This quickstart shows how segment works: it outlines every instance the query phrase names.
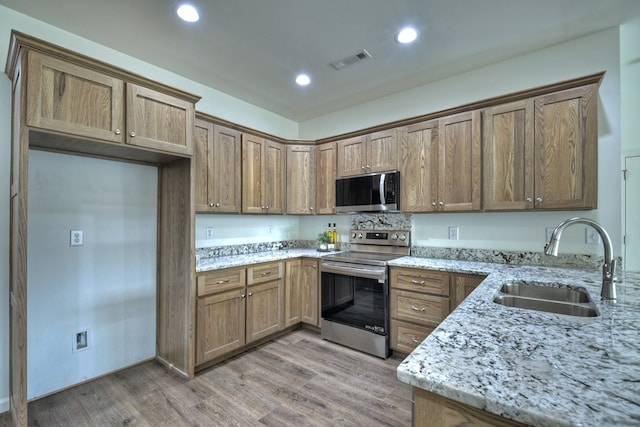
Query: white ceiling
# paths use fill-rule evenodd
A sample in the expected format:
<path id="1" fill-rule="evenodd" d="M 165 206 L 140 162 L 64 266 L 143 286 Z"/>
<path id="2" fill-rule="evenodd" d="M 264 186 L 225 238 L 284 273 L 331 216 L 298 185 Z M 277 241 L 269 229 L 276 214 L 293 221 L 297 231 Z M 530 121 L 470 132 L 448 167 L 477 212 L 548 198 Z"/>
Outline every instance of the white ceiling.
<path id="1" fill-rule="evenodd" d="M 201 20 L 194 24 L 182 22 L 174 15 L 178 0 L 0 0 L 0 4 L 83 37 L 176 73 L 298 122 L 306 120 L 535 50 L 619 24 L 626 18 L 640 16 L 640 0 L 191 0 L 200 11 Z M 355 53 L 365 48 L 373 57 L 339 72 L 328 64 Z M 419 39 L 412 45 L 402 46 L 394 41 L 395 32 L 407 23 L 416 26 L 420 32 Z M 303 71 L 311 76 L 312 84 L 301 89 L 293 82 L 296 74 Z"/>

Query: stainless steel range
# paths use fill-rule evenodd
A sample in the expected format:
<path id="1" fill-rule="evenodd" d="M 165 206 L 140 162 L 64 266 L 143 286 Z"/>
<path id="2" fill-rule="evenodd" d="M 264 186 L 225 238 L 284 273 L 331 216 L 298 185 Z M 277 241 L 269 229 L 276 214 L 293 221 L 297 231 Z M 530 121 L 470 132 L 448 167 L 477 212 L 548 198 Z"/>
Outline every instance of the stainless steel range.
<path id="1" fill-rule="evenodd" d="M 410 232 L 406 230 L 351 230 L 350 235 L 350 251 L 326 256 L 321 259 L 321 297 L 322 317 L 321 334 L 322 338 L 384 358 L 390 356 L 389 339 L 389 300 L 388 261 L 410 254 Z"/>

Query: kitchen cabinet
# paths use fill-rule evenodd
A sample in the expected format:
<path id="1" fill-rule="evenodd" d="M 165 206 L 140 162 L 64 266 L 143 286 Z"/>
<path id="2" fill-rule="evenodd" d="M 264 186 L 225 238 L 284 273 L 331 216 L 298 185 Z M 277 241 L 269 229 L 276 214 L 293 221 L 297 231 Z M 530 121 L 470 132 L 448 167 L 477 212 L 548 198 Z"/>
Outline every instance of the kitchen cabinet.
<path id="1" fill-rule="evenodd" d="M 242 212 L 254 214 L 285 214 L 286 166 L 286 155 L 285 146 L 250 134 L 242 134 Z"/>
<path id="2" fill-rule="evenodd" d="M 282 262 L 276 262 L 249 266 L 247 270 L 246 329 L 246 340 L 247 344 L 273 334 L 283 329 L 283 291 L 284 267 Z"/>
<path id="3" fill-rule="evenodd" d="M 481 127 L 479 111 L 471 111 L 404 127 L 401 131 L 401 177 L 402 194 L 401 209 L 406 212 L 433 212 L 476 211 L 481 209 Z"/>
<path id="4" fill-rule="evenodd" d="M 404 353 L 409 353 L 432 332 L 449 313 L 450 277 L 449 273 L 417 269 L 391 267 L 390 272 L 390 312 L 391 322 L 390 343 L 392 349 Z"/>
<path id="5" fill-rule="evenodd" d="M 295 259 L 286 262 L 285 295 L 285 310 L 284 328 L 288 327 L 301 323 L 305 323 L 314 326 L 319 326 L 318 309 L 319 309 L 318 292 L 318 261 L 313 259 Z"/>
<path id="6" fill-rule="evenodd" d="M 338 141 L 337 174 L 341 177 L 357 175 L 365 173 L 369 173 L 393 170 L 398 169 L 398 146 L 397 129 L 394 128 L 369 134 L 370 135 L 360 136 Z"/>
<path id="7" fill-rule="evenodd" d="M 301 279 L 302 261 L 299 259 L 287 261 L 285 268 L 286 272 L 285 287 L 285 309 L 284 328 L 297 324 L 301 322 Z"/>
<path id="8" fill-rule="evenodd" d="M 488 412 L 447 398 L 417 387 L 413 387 L 413 425 L 416 427 L 450 427 L 463 425 L 473 427 L 524 427 L 524 424 L 498 416 Z"/>
<path id="9" fill-rule="evenodd" d="M 595 209 L 597 205 L 597 85 L 593 84 L 536 97 L 490 108 L 484 112 L 484 210 L 567 209 Z"/>
<path id="10" fill-rule="evenodd" d="M 450 302 L 451 304 L 450 311 L 452 311 L 484 280 L 486 276 L 461 274 L 452 275 L 451 283 Z"/>
<path id="11" fill-rule="evenodd" d="M 319 320 L 319 308 L 320 304 L 319 297 L 319 274 L 318 261 L 314 259 L 308 259 L 304 258 L 302 261 L 302 272 L 300 286 L 300 297 L 301 301 L 300 305 L 301 317 L 301 322 L 307 324 L 320 327 Z"/>
<path id="12" fill-rule="evenodd" d="M 316 214 L 335 214 L 335 181 L 337 173 L 337 143 L 326 143 L 316 146 L 316 157 L 317 161 L 316 174 L 316 186 L 317 190 L 316 197 Z"/>
<path id="13" fill-rule="evenodd" d="M 196 365 L 199 365 L 242 347 L 245 343 L 246 291 L 246 270 L 242 268 L 230 269 L 215 271 L 198 276 L 197 281 L 198 288 L 196 334 Z"/>
<path id="14" fill-rule="evenodd" d="M 287 178 L 286 181 L 288 185 L 286 193 L 288 214 L 315 214 L 316 188 L 316 174 L 315 147 L 311 145 L 286 145 Z"/>
<path id="15" fill-rule="evenodd" d="M 193 102 L 133 83 L 99 71 L 37 52 L 33 51 L 28 53 L 27 125 L 41 129 L 81 137 L 122 144 L 188 157 L 192 155 L 195 108 Z"/>
<path id="16" fill-rule="evenodd" d="M 212 123 L 205 120 L 197 119 L 195 127 L 194 162 L 195 162 L 194 175 L 195 210 L 202 213 L 239 213 L 241 206 L 241 169 L 240 164 L 241 132 Z"/>

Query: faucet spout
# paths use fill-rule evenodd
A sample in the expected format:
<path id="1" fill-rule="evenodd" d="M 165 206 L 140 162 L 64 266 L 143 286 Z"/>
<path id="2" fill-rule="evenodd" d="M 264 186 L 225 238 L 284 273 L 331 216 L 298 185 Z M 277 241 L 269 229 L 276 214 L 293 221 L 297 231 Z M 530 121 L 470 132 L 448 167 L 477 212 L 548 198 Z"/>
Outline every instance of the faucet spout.
<path id="1" fill-rule="evenodd" d="M 561 222 L 554 230 L 549 241 L 545 246 L 544 251 L 546 255 L 557 256 L 559 243 L 561 237 L 564 230 L 569 226 L 576 224 L 582 224 L 590 226 L 596 230 L 602 239 L 604 247 L 603 279 L 601 293 L 601 299 L 606 300 L 616 300 L 615 276 L 616 262 L 613 256 L 611 240 L 607 232 L 599 223 L 587 218 L 575 217 Z"/>

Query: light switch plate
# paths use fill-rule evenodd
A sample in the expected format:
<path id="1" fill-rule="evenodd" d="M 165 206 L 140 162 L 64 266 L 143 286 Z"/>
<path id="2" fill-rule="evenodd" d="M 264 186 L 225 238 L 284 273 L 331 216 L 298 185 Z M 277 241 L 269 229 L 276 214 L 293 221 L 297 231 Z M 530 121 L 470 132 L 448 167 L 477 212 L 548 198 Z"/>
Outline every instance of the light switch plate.
<path id="1" fill-rule="evenodd" d="M 206 239 L 213 239 L 214 237 L 214 227 L 206 227 Z"/>
<path id="2" fill-rule="evenodd" d="M 595 229 L 594 229 L 590 227 L 586 227 L 585 232 L 585 243 L 588 244 L 592 244 L 594 245 L 601 244 L 601 240 L 600 236 Z"/>
<path id="3" fill-rule="evenodd" d="M 459 230 L 458 226 L 450 226 L 449 229 L 449 239 L 452 240 L 458 240 L 459 236 Z"/>
<path id="4" fill-rule="evenodd" d="M 83 234 L 83 230 L 70 230 L 70 246 L 82 246 L 84 243 Z"/>

